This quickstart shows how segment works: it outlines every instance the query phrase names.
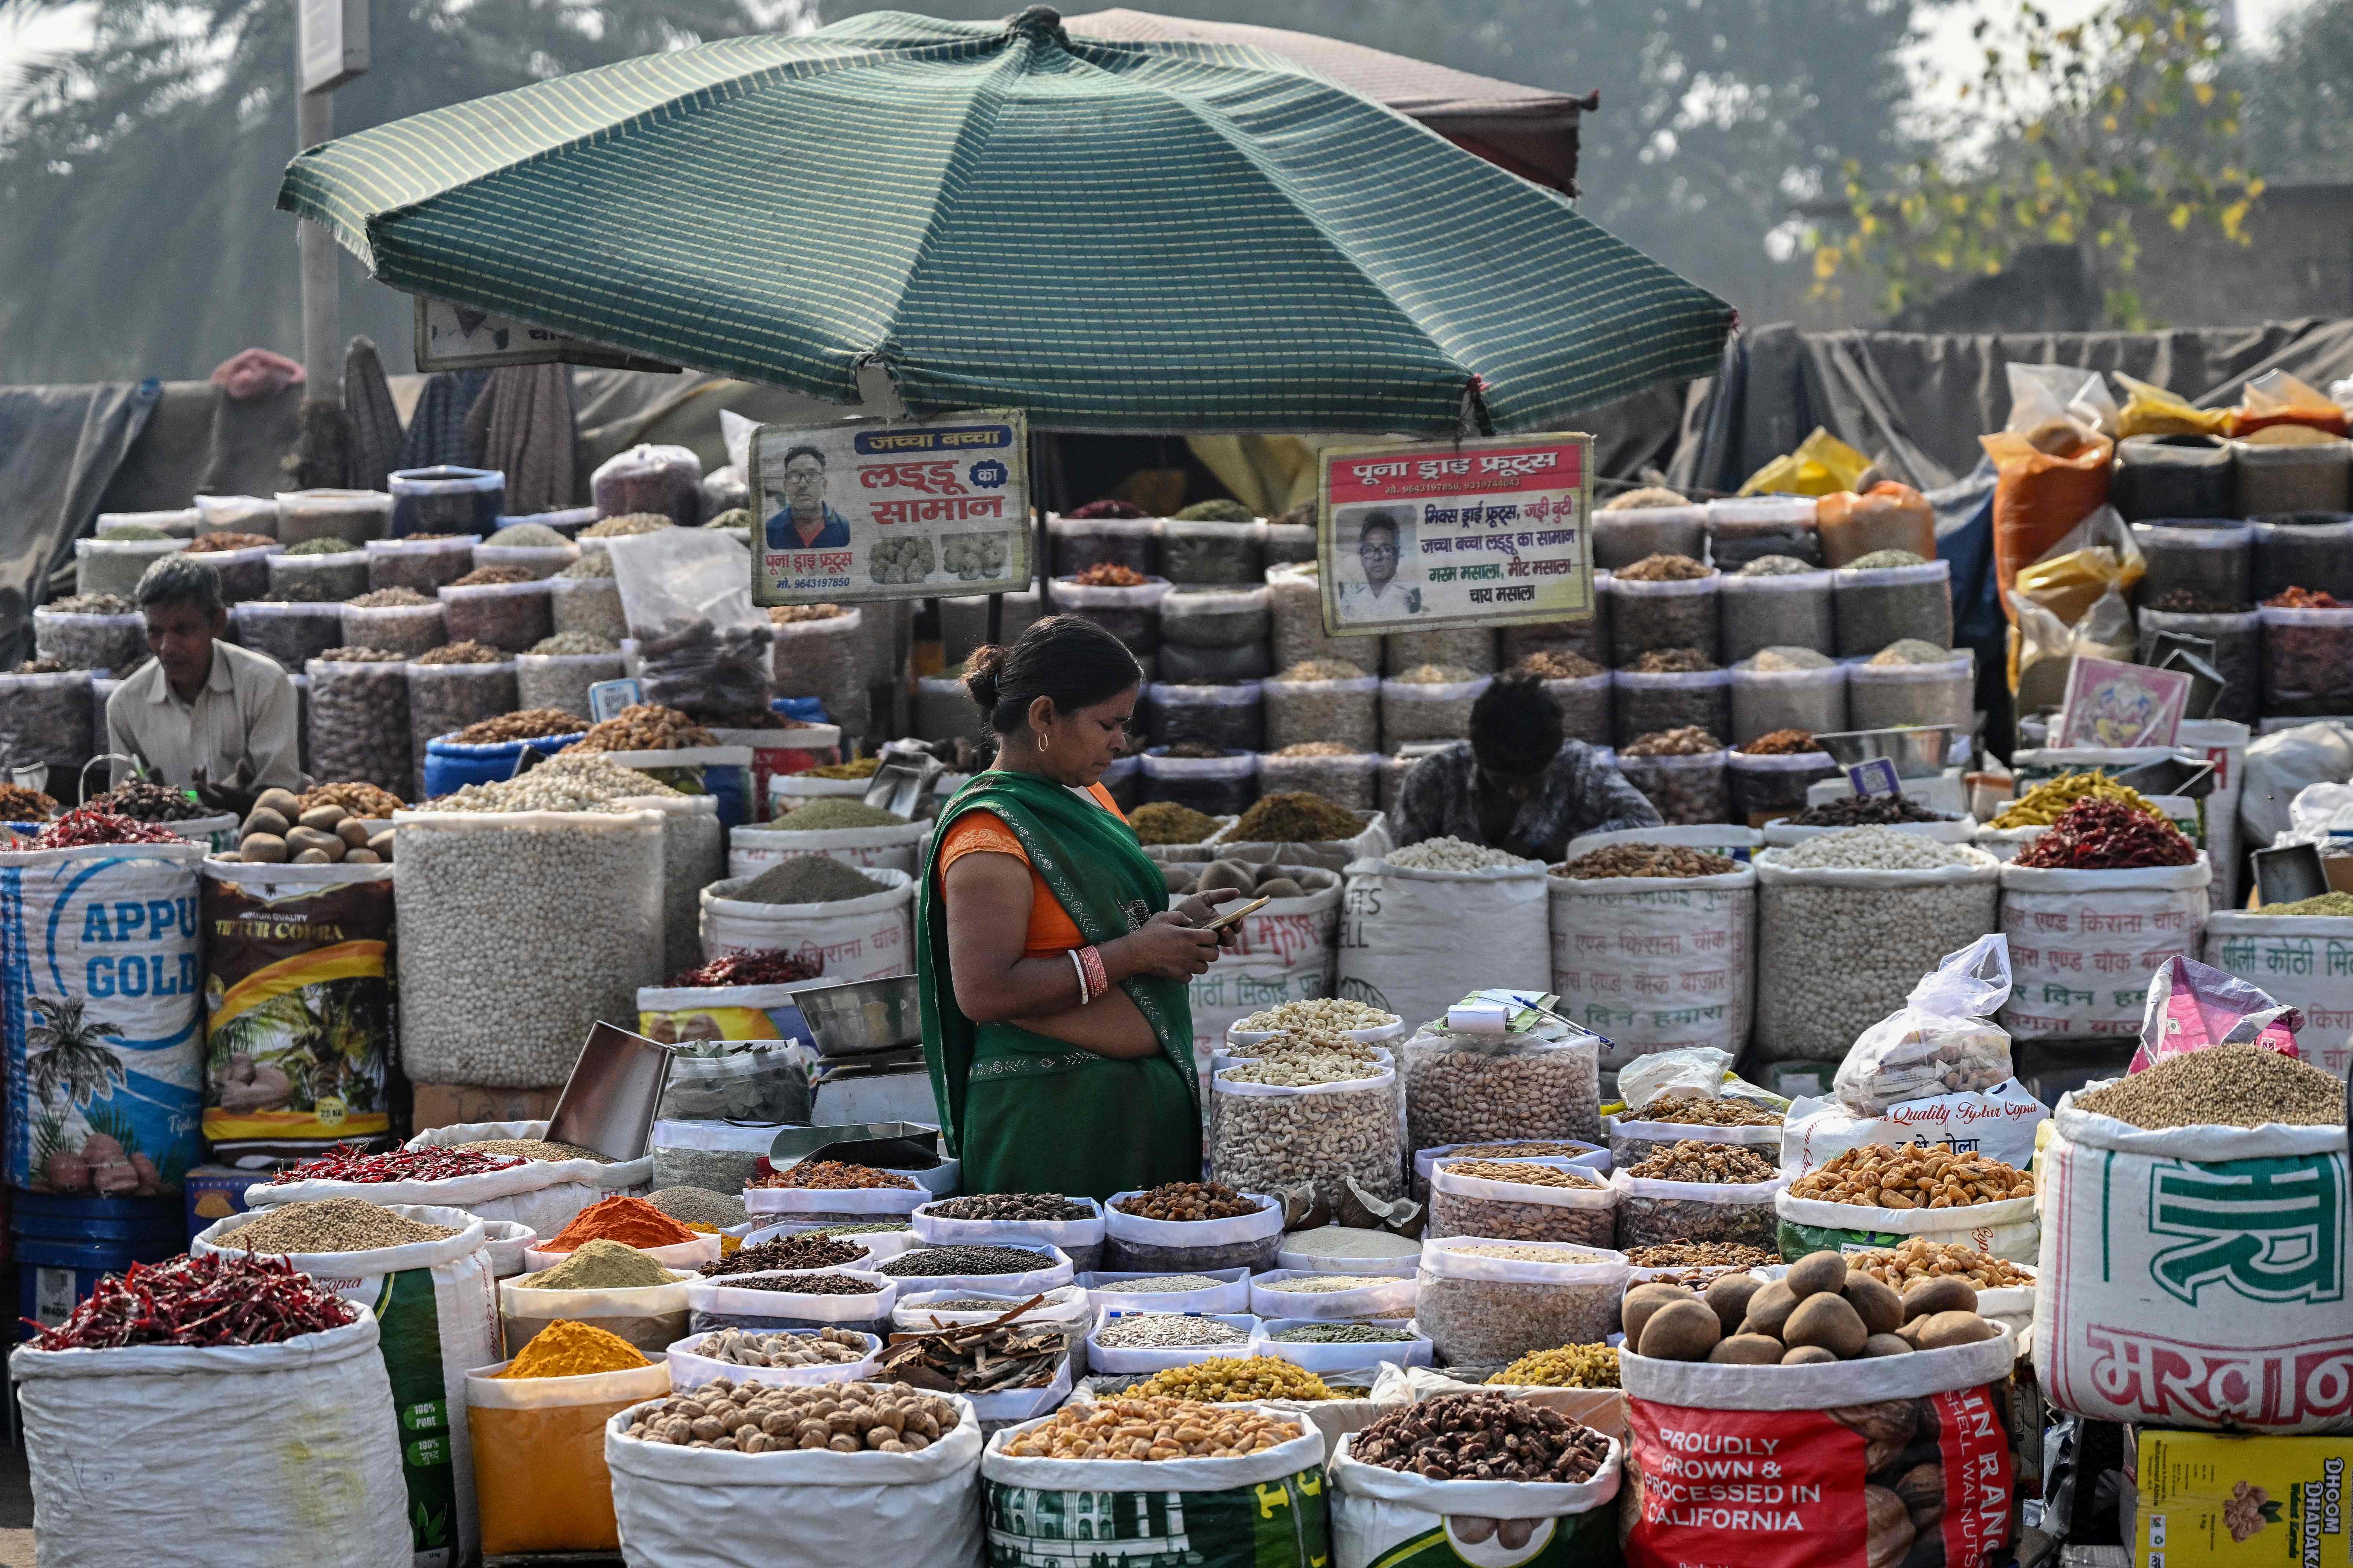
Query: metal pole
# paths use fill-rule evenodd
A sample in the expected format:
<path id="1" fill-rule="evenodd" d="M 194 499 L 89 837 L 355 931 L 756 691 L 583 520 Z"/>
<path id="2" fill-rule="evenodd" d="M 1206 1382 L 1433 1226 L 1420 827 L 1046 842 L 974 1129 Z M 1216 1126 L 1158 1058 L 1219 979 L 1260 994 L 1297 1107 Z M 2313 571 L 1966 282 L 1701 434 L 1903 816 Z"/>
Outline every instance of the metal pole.
<path id="1" fill-rule="evenodd" d="M 341 384 L 338 267 L 333 238 L 324 226 L 302 219 L 298 226 L 303 365 L 306 373 L 306 395 L 308 399 L 341 403 Z M 298 153 L 333 138 L 332 98 L 331 89 L 313 93 L 297 92 Z"/>
<path id="2" fill-rule="evenodd" d="M 1055 614 L 1052 598 L 1048 509 L 1043 466 L 1044 435 L 1032 428 L 1028 444 L 1029 489 L 1035 510 L 1033 554 L 1035 578 L 1039 590 L 1039 618 Z"/>

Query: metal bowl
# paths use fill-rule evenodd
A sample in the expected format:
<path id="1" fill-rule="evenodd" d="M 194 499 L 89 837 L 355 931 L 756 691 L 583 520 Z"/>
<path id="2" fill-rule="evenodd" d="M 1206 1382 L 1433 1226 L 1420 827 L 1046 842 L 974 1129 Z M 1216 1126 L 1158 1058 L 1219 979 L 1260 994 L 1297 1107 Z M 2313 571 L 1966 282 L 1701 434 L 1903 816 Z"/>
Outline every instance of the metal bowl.
<path id="1" fill-rule="evenodd" d="M 1955 726 L 1938 725 L 1821 733 L 1814 737 L 1819 746 L 1842 766 L 1850 767 L 1881 757 L 1894 760 L 1899 778 L 1932 778 L 1940 775 L 1954 739 Z"/>
<path id="2" fill-rule="evenodd" d="M 820 1058 L 860 1056 L 899 1049 L 920 1042 L 921 1031 L 917 978 L 907 975 L 797 991 L 792 998 L 811 1028 Z"/>

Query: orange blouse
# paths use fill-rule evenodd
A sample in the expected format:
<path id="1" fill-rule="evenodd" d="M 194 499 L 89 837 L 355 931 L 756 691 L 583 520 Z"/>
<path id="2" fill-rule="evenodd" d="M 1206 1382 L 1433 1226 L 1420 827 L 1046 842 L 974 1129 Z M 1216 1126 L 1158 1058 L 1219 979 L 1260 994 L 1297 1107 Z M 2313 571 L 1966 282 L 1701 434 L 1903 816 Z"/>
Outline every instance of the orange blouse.
<path id="1" fill-rule="evenodd" d="M 958 819 L 942 841 L 937 859 L 943 891 L 944 875 L 955 860 L 969 853 L 982 852 L 1007 854 L 1029 865 L 1029 858 L 1018 838 L 995 813 L 974 809 Z M 1040 876 L 1031 868 L 1032 898 L 1025 941 L 1025 956 L 1047 956 L 1083 947 L 1083 937 Z M 1104 787 L 1098 783 L 1085 794 L 1124 823 L 1126 818 Z"/>

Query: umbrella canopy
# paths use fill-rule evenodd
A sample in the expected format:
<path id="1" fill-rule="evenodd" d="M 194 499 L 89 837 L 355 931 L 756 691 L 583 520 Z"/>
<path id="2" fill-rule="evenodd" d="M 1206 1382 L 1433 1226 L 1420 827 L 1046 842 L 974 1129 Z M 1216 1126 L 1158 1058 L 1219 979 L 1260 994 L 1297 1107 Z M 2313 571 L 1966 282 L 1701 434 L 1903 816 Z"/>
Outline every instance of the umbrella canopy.
<path id="1" fill-rule="evenodd" d="M 1733 310 L 1584 219 L 1562 195 L 1517 179 L 1292 60 L 1254 47 L 1071 38 L 1052 11 L 1035 6 L 1003 26 L 873 12 L 804 36 L 733 38 L 572 75 L 406 119 L 310 149 L 290 165 L 278 205 L 328 226 L 382 280 L 695 366 L 852 403 L 857 364 L 878 358 L 914 412 L 1015 405 L 1043 427 L 1095 431 L 1537 429 L 1662 378 L 1713 372 Z"/>

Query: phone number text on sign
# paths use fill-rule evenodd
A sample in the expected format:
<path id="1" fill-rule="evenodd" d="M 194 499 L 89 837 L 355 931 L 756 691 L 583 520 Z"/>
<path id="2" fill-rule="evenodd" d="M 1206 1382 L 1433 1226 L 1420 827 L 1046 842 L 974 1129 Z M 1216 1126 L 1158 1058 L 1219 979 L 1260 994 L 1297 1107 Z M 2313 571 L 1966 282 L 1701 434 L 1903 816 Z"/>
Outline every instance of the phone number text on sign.
<path id="1" fill-rule="evenodd" d="M 1018 411 L 977 411 L 933 424 L 887 424 L 849 421 L 822 426 L 761 426 L 754 434 L 750 458 L 754 530 L 754 600 L 762 605 L 981 594 L 1022 589 L 1031 578 L 1025 420 Z"/>
<path id="2" fill-rule="evenodd" d="M 1323 454 L 1318 547 L 1325 630 L 1342 636 L 1451 626 L 1584 619 L 1593 609 L 1590 540 L 1590 437 L 1565 434 L 1472 440 L 1455 444 L 1330 451 Z"/>

